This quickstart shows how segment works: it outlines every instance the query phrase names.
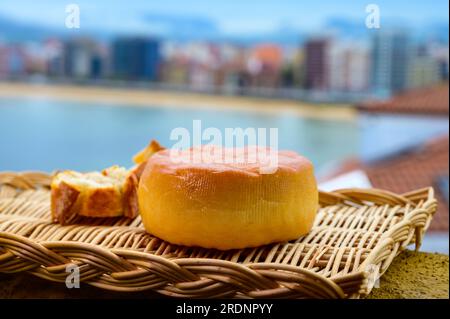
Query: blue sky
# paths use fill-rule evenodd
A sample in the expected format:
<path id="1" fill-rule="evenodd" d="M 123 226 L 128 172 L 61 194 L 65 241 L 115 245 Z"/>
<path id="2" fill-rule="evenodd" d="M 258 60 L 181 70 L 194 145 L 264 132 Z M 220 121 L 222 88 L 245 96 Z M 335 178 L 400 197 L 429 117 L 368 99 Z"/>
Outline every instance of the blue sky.
<path id="1" fill-rule="evenodd" d="M 161 26 L 143 18 L 148 14 L 170 16 L 177 18 L 191 17 L 205 18 L 214 22 L 221 31 L 228 34 L 262 32 L 269 32 L 284 26 L 301 30 L 317 30 L 329 17 L 341 17 L 359 20 L 363 23 L 366 16 L 365 9 L 366 5 L 372 3 L 379 4 L 382 24 L 384 19 L 392 21 L 403 21 L 418 26 L 434 22 L 448 23 L 448 13 L 449 5 L 447 0 L 374 0 L 370 1 L 352 0 L 345 1 L 329 0 L 311 1 L 289 0 L 188 0 L 165 0 L 161 1 L 145 0 L 120 1 L 116 0 L 78 0 L 66 1 L 48 0 L 44 1 L 28 0 L 0 0 L 0 15 L 6 16 L 18 20 L 63 27 L 66 14 L 64 10 L 65 6 L 70 3 L 75 3 L 80 6 L 82 27 L 112 30 L 149 30 L 156 29 Z"/>

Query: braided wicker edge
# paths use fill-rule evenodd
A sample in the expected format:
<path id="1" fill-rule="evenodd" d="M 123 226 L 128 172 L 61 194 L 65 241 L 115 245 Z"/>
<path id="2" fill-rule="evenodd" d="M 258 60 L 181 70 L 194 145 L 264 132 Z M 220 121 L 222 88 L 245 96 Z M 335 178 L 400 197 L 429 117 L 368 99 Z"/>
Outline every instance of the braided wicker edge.
<path id="1" fill-rule="evenodd" d="M 320 202 L 322 206 L 344 203 L 363 205 L 367 200 L 376 204 L 409 205 L 414 207 L 402 221 L 382 235 L 378 243 L 354 273 L 334 278 L 328 278 L 308 270 L 293 266 L 275 263 L 254 263 L 246 265 L 223 260 L 207 258 L 189 258 L 169 259 L 153 254 L 125 249 L 108 249 L 91 244 L 76 242 L 35 242 L 25 237 L 0 231 L 0 272 L 9 273 L 27 272 L 50 281 L 65 282 L 68 274 L 65 267 L 75 264 L 79 266 L 81 282 L 104 289 L 127 292 L 134 291 L 152 290 L 167 296 L 189 298 L 346 298 L 356 298 L 370 293 L 374 283 L 387 269 L 396 255 L 413 241 L 418 250 L 423 236 L 430 223 L 437 206 L 432 187 L 400 195 L 386 191 L 374 189 L 343 189 L 332 192 L 320 192 Z M 0 184 L 22 189 L 48 188 L 52 176 L 41 172 L 0 172 Z M 420 207 L 416 207 L 417 202 L 421 203 Z"/>

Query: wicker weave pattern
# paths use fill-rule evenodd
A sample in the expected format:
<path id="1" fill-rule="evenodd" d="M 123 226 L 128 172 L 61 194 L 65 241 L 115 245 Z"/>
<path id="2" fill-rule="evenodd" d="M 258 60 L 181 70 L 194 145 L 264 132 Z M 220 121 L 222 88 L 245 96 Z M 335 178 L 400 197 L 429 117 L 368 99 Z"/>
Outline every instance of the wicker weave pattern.
<path id="1" fill-rule="evenodd" d="M 372 288 L 374 280 L 385 272 L 396 255 L 410 243 L 415 243 L 418 250 L 424 232 L 428 227 L 437 205 L 432 187 L 401 195 L 379 190 L 367 190 L 349 189 L 320 194 L 321 207 L 312 230 L 309 234 L 294 241 L 249 249 L 226 251 L 175 246 L 145 233 L 139 217 L 133 220 L 120 218 L 112 219 L 79 219 L 76 225 L 62 226 L 50 222 L 49 195 L 50 176 L 44 173 L 29 172 L 17 173 L 2 172 L 0 176 L 0 272 L 13 273 L 25 271 L 48 280 L 64 282 L 67 276 L 66 265 L 75 264 L 80 267 L 81 282 L 102 288 L 120 291 L 138 291 L 151 289 L 167 296 L 198 298 L 353 298 L 368 294 Z"/>

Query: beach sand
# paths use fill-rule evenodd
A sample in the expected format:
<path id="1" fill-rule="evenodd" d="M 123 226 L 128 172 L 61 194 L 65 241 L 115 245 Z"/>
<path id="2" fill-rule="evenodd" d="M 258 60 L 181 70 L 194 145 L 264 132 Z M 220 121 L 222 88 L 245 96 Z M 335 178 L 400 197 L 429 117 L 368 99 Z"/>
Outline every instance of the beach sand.
<path id="1" fill-rule="evenodd" d="M 166 107 L 219 110 L 226 111 L 252 111 L 268 113 L 289 113 L 297 116 L 317 119 L 347 121 L 353 121 L 357 115 L 355 109 L 347 104 L 314 104 L 290 100 L 257 98 L 253 97 L 218 96 L 203 94 L 140 89 L 110 88 L 95 86 L 56 85 L 0 82 L 0 98 L 14 98 L 19 97 L 95 103 L 105 103 L 109 105 L 153 107 Z"/>

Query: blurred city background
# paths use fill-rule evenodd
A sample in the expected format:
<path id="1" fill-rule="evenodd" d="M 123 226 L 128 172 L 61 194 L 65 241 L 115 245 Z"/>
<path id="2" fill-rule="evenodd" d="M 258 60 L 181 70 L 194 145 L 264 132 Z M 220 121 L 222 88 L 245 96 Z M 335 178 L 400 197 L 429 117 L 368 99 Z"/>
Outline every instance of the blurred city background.
<path id="1" fill-rule="evenodd" d="M 367 2 L 358 0 L 345 2 L 325 1 L 191 1 L 167 0 L 163 2 L 76 1 L 80 15 L 79 28 L 68 28 L 66 7 L 69 3 L 62 1 L 22 1 L 2 0 L 0 6 L 0 170 L 35 170 L 52 171 L 58 169 L 97 170 L 113 164 L 131 166 L 130 156 L 154 138 L 170 146 L 170 131 L 176 127 L 191 128 L 193 119 L 200 119 L 205 127 L 277 127 L 279 131 L 279 148 L 296 150 L 313 161 L 322 190 L 349 187 L 377 187 L 400 193 L 427 186 L 434 186 L 440 205 L 424 249 L 448 252 L 448 195 L 449 26 L 447 1 L 375 1 L 379 9 L 380 28 L 367 27 Z"/>
<path id="2" fill-rule="evenodd" d="M 403 90 L 433 85 L 448 78 L 448 20 L 445 16 L 449 4 L 444 1 L 426 3 L 402 1 L 379 1 L 381 28 L 373 30 L 365 26 L 367 2 L 357 1 L 337 6 L 330 1 L 318 4 L 289 1 L 274 3 L 267 1 L 251 1 L 244 3 L 229 1 L 212 4 L 206 1 L 194 1 L 192 6 L 179 1 L 169 1 L 165 4 L 150 4 L 141 0 L 132 5 L 106 1 L 78 1 L 80 12 L 80 28 L 70 29 L 64 27 L 66 15 L 64 1 L 44 1 L 38 5 L 30 1 L 4 1 L 0 5 L 0 77 L 6 79 L 21 79 L 57 81 L 65 80 L 86 83 L 117 83 L 134 81 L 146 86 L 224 94 L 257 95 L 329 102 L 350 102 L 371 96 L 385 97 Z"/>

